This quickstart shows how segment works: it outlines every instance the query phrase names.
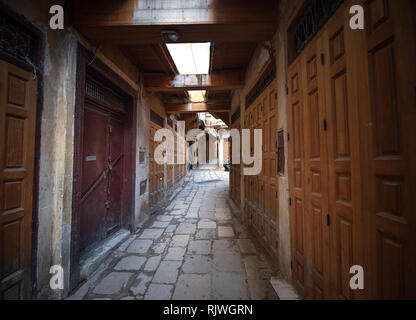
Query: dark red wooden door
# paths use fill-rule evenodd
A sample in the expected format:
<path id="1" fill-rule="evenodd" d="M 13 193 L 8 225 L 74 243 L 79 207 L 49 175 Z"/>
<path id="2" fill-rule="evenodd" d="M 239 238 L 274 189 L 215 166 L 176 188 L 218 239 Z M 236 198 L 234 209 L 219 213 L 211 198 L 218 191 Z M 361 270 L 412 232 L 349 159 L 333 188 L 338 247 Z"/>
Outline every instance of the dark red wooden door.
<path id="1" fill-rule="evenodd" d="M 81 251 L 104 236 L 102 228 L 105 221 L 106 212 L 108 168 L 108 115 L 90 106 L 85 106 L 84 119 L 82 167 L 82 192 L 80 208 L 81 242 Z"/>
<path id="2" fill-rule="evenodd" d="M 123 153 L 124 142 L 123 131 L 123 123 L 120 119 L 110 118 L 109 137 L 109 147 L 110 151 L 109 164 L 109 180 L 107 206 L 108 207 L 106 223 L 107 227 L 107 234 L 108 234 L 120 228 L 122 209 L 123 163 L 124 154 Z"/>
<path id="3" fill-rule="evenodd" d="M 81 234 L 81 251 L 103 239 L 109 234 L 119 229 L 121 224 L 122 204 L 123 151 L 124 147 L 123 123 L 121 119 L 115 117 L 109 112 L 100 109 L 89 104 L 87 104 L 84 112 L 82 182 L 82 193 L 80 207 L 81 212 L 80 216 Z"/>

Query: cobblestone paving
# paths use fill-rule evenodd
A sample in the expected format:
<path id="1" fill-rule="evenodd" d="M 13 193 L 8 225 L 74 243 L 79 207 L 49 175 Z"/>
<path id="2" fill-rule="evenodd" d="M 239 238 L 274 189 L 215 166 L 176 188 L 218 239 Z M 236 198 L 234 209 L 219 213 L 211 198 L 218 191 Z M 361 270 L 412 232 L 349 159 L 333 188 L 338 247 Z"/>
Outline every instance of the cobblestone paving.
<path id="1" fill-rule="evenodd" d="M 272 270 L 262 249 L 254 244 L 244 226 L 233 216 L 228 204 L 228 173 L 210 170 L 199 170 L 192 172 L 187 183 L 162 214 L 154 218 L 147 228 L 142 229 L 128 238 L 112 255 L 96 274 L 82 286 L 69 298 L 128 300 L 156 299 L 161 300 L 175 299 L 184 300 L 202 299 L 225 300 L 254 299 L 269 299 L 273 297 L 268 281 L 272 275 Z"/>

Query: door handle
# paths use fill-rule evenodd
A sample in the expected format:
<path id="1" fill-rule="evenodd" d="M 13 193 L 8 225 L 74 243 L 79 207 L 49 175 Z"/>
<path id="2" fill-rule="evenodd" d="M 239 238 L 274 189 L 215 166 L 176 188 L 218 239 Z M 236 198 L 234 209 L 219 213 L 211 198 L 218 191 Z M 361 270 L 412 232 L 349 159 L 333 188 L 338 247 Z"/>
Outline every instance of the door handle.
<path id="1" fill-rule="evenodd" d="M 105 203 L 105 208 L 108 209 L 110 208 L 111 201 L 107 200 Z"/>

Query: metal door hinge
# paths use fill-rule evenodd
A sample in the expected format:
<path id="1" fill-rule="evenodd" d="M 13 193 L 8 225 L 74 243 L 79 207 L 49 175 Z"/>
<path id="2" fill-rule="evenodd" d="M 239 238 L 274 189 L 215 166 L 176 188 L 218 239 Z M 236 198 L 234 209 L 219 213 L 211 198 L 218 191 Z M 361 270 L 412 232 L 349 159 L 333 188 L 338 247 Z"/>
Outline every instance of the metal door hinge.
<path id="1" fill-rule="evenodd" d="M 293 199 L 289 198 L 289 206 L 293 205 L 292 204 L 292 200 Z"/>
<path id="2" fill-rule="evenodd" d="M 293 261 L 291 261 L 290 264 L 290 268 L 293 269 Z"/>
<path id="3" fill-rule="evenodd" d="M 109 132 L 112 133 L 112 125 L 109 125 Z"/>
<path id="4" fill-rule="evenodd" d="M 324 126 L 324 130 L 326 133 L 327 129 L 327 120 L 324 120 L 323 124 Z"/>
<path id="5" fill-rule="evenodd" d="M 321 57 L 321 64 L 324 65 L 325 63 L 325 56 L 322 52 Z"/>
<path id="6" fill-rule="evenodd" d="M 290 88 L 286 87 L 286 94 L 289 95 L 289 89 Z"/>
<path id="7" fill-rule="evenodd" d="M 287 140 L 290 141 L 290 133 L 288 133 L 287 136 Z"/>
<path id="8" fill-rule="evenodd" d="M 330 214 L 327 214 L 327 225 L 330 226 Z"/>

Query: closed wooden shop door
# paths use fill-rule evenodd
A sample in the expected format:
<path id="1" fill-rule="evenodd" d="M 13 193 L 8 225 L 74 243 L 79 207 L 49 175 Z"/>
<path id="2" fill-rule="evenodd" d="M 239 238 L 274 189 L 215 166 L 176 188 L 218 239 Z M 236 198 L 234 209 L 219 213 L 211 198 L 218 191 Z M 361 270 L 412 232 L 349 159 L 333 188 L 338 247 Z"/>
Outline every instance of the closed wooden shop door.
<path id="1" fill-rule="evenodd" d="M 329 253 L 328 204 L 327 166 L 326 143 L 326 125 L 324 100 L 323 65 L 321 59 L 321 38 L 317 37 L 306 49 L 301 60 L 301 76 L 304 133 L 304 179 L 305 202 L 304 211 L 306 226 L 306 233 L 310 241 L 306 241 L 306 249 L 311 257 L 307 261 L 310 274 L 306 279 L 310 294 L 310 298 L 321 299 L 327 295 L 329 286 L 328 278 L 329 272 Z"/>
<path id="2" fill-rule="evenodd" d="M 82 193 L 80 205 L 81 250 L 85 249 L 108 236 L 111 233 L 119 229 L 121 225 L 122 202 L 123 186 L 123 158 L 124 142 L 123 123 L 121 119 L 103 108 L 92 103 L 86 103 L 84 110 L 82 169 Z"/>
<path id="3" fill-rule="evenodd" d="M 124 152 L 123 154 L 124 143 L 123 122 L 121 118 L 113 116 L 109 121 L 109 159 L 108 164 L 109 168 L 108 207 L 109 205 L 107 216 L 106 225 L 107 235 L 120 228 L 122 212 L 122 192 L 120 192 L 123 188 L 123 162 Z"/>
<path id="4" fill-rule="evenodd" d="M 350 285 L 350 268 L 355 265 L 364 265 L 362 259 L 364 244 L 362 236 L 363 229 L 361 204 L 362 198 L 362 176 L 360 172 L 359 151 L 360 138 L 358 122 L 357 80 L 359 76 L 356 59 L 351 53 L 357 50 L 357 34 L 349 28 L 349 13 L 345 10 L 339 10 L 328 23 L 322 34 L 322 46 L 321 51 L 324 56 L 323 73 L 325 93 L 325 131 L 327 152 L 328 192 L 328 222 L 331 235 L 330 241 L 331 259 L 331 290 L 328 297 L 339 299 L 358 299 L 364 293 L 360 290 L 351 290 Z"/>
<path id="5" fill-rule="evenodd" d="M 149 145 L 149 203 L 151 207 L 155 202 L 154 197 L 155 186 L 156 182 L 155 173 L 156 169 L 155 168 L 156 162 L 155 164 L 154 155 L 155 147 L 153 139 L 154 135 L 154 129 L 152 125 L 150 125 L 149 134 L 150 134 Z"/>
<path id="6" fill-rule="evenodd" d="M 1 152 L 0 165 L 1 174 L 0 181 L 0 299 L 28 299 L 31 295 L 31 280 L 30 275 L 31 253 L 32 223 L 33 181 L 35 134 L 37 83 L 32 74 L 5 62 L 0 60 L 0 148 Z"/>
<path id="7" fill-rule="evenodd" d="M 390 1 L 386 0 L 356 1 L 345 1 L 290 65 L 288 74 L 289 94 L 289 121 L 291 141 L 289 150 L 293 279 L 297 287 L 306 298 L 343 299 L 360 299 L 364 298 L 399 299 L 416 297 L 416 221 L 414 196 L 416 188 L 416 133 L 414 124 L 416 120 L 415 96 L 416 74 L 414 59 L 416 52 L 414 15 L 415 3 L 410 0 Z M 349 6 L 360 3 L 366 11 L 366 30 L 351 30 Z M 350 286 L 350 268 L 362 265 L 364 273 L 364 290 L 354 290 Z"/>
<path id="8" fill-rule="evenodd" d="M 289 93 L 288 104 L 288 118 L 291 141 L 289 149 L 289 165 L 290 192 L 291 232 L 292 261 L 291 264 L 294 283 L 298 291 L 304 296 L 306 292 L 305 287 L 306 256 L 305 245 L 305 198 L 304 175 L 305 170 L 304 165 L 304 136 L 303 121 L 304 115 L 301 98 L 301 75 L 300 64 L 299 60 L 291 65 L 288 74 Z"/>
<path id="9" fill-rule="evenodd" d="M 367 98 L 360 105 L 360 121 L 362 132 L 362 141 L 364 189 L 365 199 L 364 203 L 366 239 L 365 254 L 367 261 L 368 278 L 366 282 L 367 289 L 372 297 L 383 299 L 416 299 L 416 293 L 416 151 L 416 40 L 415 20 L 416 4 L 414 0 L 373 0 L 364 2 L 360 0 L 367 13 L 365 40 L 361 45 L 366 49 L 362 54 L 362 64 L 368 76 L 368 84 L 361 86 L 360 95 Z M 368 90 L 366 96 L 364 87 Z"/>
<path id="10" fill-rule="evenodd" d="M 351 35 L 344 5 L 329 21 L 307 46 L 291 66 L 289 74 L 290 114 L 290 130 L 292 137 L 290 147 L 290 180 L 292 221 L 293 265 L 293 275 L 298 287 L 307 299 L 351 299 L 359 297 L 359 293 L 354 294 L 349 285 L 351 276 L 349 272 L 352 266 L 364 264 L 361 258 L 363 245 L 361 217 L 358 155 L 359 151 L 357 109 L 356 92 L 353 85 L 354 76 L 353 59 L 346 56 L 346 47 L 350 53 L 354 50 L 353 44 L 346 42 Z"/>
<path id="11" fill-rule="evenodd" d="M 149 196 L 150 206 L 155 205 L 163 194 L 164 184 L 164 165 L 158 164 L 154 158 L 154 153 L 157 147 L 161 143 L 154 141 L 154 136 L 157 131 L 162 127 L 152 122 L 151 122 L 150 126 L 149 157 Z M 172 184 L 172 165 L 167 165 L 167 175 L 171 177 L 170 182 Z"/>

